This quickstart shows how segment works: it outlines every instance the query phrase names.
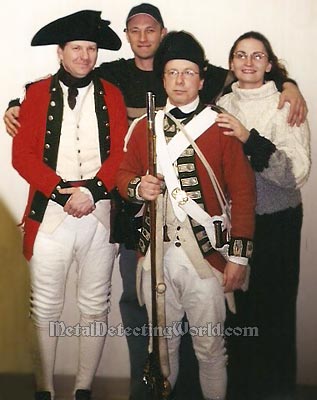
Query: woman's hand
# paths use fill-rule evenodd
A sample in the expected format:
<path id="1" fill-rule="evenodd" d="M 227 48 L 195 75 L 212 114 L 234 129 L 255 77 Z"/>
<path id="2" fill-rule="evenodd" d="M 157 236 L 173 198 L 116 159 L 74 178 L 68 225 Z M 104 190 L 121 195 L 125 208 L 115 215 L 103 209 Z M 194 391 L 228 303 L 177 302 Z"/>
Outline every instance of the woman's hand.
<path id="1" fill-rule="evenodd" d="M 248 139 L 250 135 L 250 133 L 238 119 L 232 115 L 228 113 L 219 113 L 216 119 L 216 123 L 217 123 L 219 127 L 226 129 L 223 133 L 225 135 L 229 136 L 233 136 L 235 137 L 243 143 L 245 143 Z"/>

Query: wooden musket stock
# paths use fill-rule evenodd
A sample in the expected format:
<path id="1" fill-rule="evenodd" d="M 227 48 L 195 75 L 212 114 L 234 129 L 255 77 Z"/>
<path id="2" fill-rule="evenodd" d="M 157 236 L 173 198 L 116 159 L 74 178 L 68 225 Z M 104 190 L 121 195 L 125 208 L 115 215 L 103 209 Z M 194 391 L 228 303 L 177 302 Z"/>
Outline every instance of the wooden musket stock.
<path id="1" fill-rule="evenodd" d="M 150 398 L 152 400 L 161 400 L 168 399 L 170 392 L 170 385 L 167 379 L 163 376 L 160 361 L 159 337 L 153 333 L 152 338 L 152 351 L 149 355 L 144 371 L 144 375 L 143 380 L 148 389 Z M 157 291 L 156 264 L 156 200 L 153 200 L 148 203 L 150 216 L 150 243 L 151 277 L 151 293 L 152 315 L 152 332 L 155 333 L 158 325 L 158 313 L 156 297 Z M 149 169 L 149 174 L 155 176 L 157 175 L 156 166 L 156 138 L 154 126 L 155 110 L 155 95 L 151 92 L 147 92 L 147 129 L 148 147 Z"/>

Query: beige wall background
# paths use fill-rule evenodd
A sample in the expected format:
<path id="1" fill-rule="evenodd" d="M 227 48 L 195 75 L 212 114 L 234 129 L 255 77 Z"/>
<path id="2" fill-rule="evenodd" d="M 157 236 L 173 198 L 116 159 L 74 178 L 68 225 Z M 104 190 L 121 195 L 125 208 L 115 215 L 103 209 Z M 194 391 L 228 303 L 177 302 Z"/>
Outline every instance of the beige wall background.
<path id="1" fill-rule="evenodd" d="M 304 384 L 317 384 L 317 349 L 316 344 L 317 320 L 316 312 L 317 300 L 316 238 L 317 214 L 315 210 L 316 182 L 317 121 L 316 97 L 317 89 L 317 76 L 315 67 L 317 60 L 317 2 L 313 0 L 172 0 L 148 1 L 160 7 L 166 26 L 170 29 L 184 29 L 194 33 L 204 46 L 209 59 L 213 64 L 226 67 L 228 52 L 234 40 L 246 30 L 258 30 L 269 38 L 278 56 L 284 60 L 291 75 L 298 83 L 307 101 L 310 112 L 308 117 L 312 134 L 312 154 L 313 164 L 310 179 L 303 190 L 304 212 L 304 224 L 302 232 L 301 278 L 298 301 L 298 382 Z M 66 2 L 61 0 L 30 0 L 23 2 L 12 0 L 2 5 L 0 31 L 2 53 L 0 67 L 0 112 L 2 116 L 9 99 L 19 96 L 24 83 L 57 71 L 56 51 L 54 46 L 31 48 L 29 44 L 33 35 L 40 27 L 56 18 L 81 9 L 94 9 L 103 11 L 103 18 L 111 20 L 113 29 L 120 33 L 123 43 L 120 52 L 100 51 L 99 60 L 113 60 L 119 57 L 130 57 L 131 53 L 123 32 L 126 16 L 130 8 L 142 1 L 121 0 L 116 2 L 91 0 L 70 0 Z M 31 368 L 26 341 L 27 317 L 28 275 L 27 265 L 21 256 L 21 238 L 15 227 L 22 215 L 26 199 L 27 186 L 11 166 L 11 139 L 6 133 L 1 119 L 0 124 L 0 355 L 0 372 L 28 372 Z M 108 337 L 98 375 L 125 377 L 129 374 L 126 340 L 121 337 Z M 76 368 L 77 337 L 60 339 L 56 372 L 60 374 L 73 374 Z M 76 275 L 73 267 L 70 274 L 69 291 L 63 318 L 66 324 L 75 324 L 78 316 L 74 301 Z M 114 274 L 111 325 L 120 324 L 118 305 L 121 289 L 121 283 L 116 264 Z"/>

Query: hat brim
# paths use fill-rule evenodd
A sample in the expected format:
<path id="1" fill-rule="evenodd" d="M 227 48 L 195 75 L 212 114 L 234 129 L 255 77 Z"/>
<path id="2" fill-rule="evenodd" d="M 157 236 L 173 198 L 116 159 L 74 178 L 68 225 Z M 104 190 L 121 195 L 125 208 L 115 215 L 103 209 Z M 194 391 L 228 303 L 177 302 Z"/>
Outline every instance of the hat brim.
<path id="1" fill-rule="evenodd" d="M 161 22 L 157 20 L 154 16 L 146 12 L 141 12 L 139 13 L 133 14 L 133 15 L 128 18 L 127 17 L 126 24 L 127 24 L 135 17 L 137 16 L 144 15 L 151 17 L 156 23 L 161 24 Z"/>
<path id="2" fill-rule="evenodd" d="M 117 34 L 109 27 L 110 22 L 106 20 L 102 20 L 100 17 L 101 12 L 92 11 L 86 10 L 88 11 L 79 12 L 56 20 L 48 24 L 39 30 L 34 36 L 31 42 L 31 46 L 37 46 L 57 44 L 58 45 L 64 44 L 71 41 L 82 40 L 95 42 L 99 48 L 113 50 L 119 50 L 121 47 L 121 41 Z"/>

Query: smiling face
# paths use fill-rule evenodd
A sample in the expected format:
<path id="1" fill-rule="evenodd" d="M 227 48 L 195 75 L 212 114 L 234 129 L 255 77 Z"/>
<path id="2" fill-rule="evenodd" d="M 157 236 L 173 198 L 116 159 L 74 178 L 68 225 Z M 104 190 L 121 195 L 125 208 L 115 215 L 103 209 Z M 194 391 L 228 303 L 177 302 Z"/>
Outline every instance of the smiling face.
<path id="1" fill-rule="evenodd" d="M 265 47 L 261 41 L 253 38 L 247 38 L 238 42 L 234 50 L 233 56 L 230 63 L 230 68 L 234 73 L 238 80 L 240 88 L 248 89 L 257 88 L 263 85 L 265 73 L 270 71 L 272 66 L 268 57 Z"/>
<path id="2" fill-rule="evenodd" d="M 179 59 L 177 60 L 171 60 L 166 63 L 164 71 L 163 83 L 171 104 L 177 106 L 182 106 L 190 103 L 196 99 L 199 91 L 203 85 L 203 79 L 200 77 L 198 65 L 190 61 Z M 174 70 L 174 74 L 170 72 Z"/>
<path id="3" fill-rule="evenodd" d="M 161 26 L 155 19 L 146 14 L 138 14 L 131 18 L 127 24 L 126 35 L 136 59 L 138 58 L 142 60 L 150 59 L 154 57 L 156 51 L 162 39 L 166 33 L 166 29 Z"/>
<path id="4" fill-rule="evenodd" d="M 96 63 L 98 52 L 97 46 L 95 42 L 85 41 L 70 41 L 72 42 L 67 42 L 63 48 L 59 46 L 57 52 L 60 60 L 66 71 L 76 78 L 82 78 L 86 76 L 94 67 Z"/>

